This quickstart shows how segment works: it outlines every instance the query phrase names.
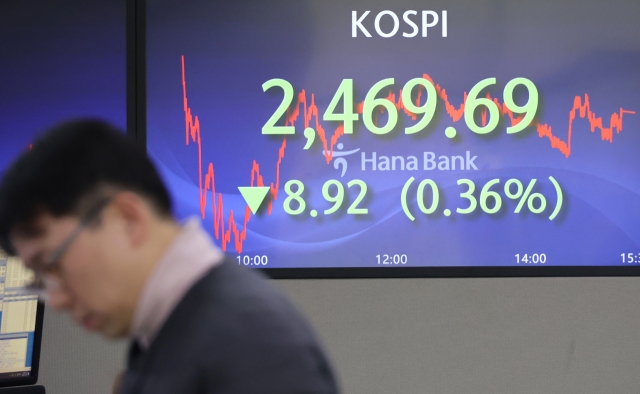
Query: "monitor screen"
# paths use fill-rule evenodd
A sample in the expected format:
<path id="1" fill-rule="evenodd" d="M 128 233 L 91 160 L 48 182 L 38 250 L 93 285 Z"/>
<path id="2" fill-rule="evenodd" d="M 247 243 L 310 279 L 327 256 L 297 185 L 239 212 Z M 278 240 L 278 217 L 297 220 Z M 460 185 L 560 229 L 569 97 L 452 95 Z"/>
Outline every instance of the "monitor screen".
<path id="1" fill-rule="evenodd" d="M 39 306 L 37 296 L 29 293 L 25 287 L 33 278 L 33 273 L 24 266 L 19 258 L 8 256 L 0 250 L 0 386 L 13 385 L 21 381 L 25 383 L 33 382 L 37 371 L 38 354 L 33 353 L 39 353 L 39 345 L 42 322 L 42 312 L 38 312 Z"/>
<path id="2" fill-rule="evenodd" d="M 464 0 L 444 1 L 251 1 L 165 0 L 146 3 L 146 145 L 170 188 L 178 217 L 198 216 L 219 246 L 246 267 L 274 269 L 361 269 L 448 268 L 458 272 L 505 272 L 558 274 L 552 268 L 567 267 L 571 276 L 594 272 L 638 273 L 640 259 L 640 1 L 614 0 L 609 2 Z"/>

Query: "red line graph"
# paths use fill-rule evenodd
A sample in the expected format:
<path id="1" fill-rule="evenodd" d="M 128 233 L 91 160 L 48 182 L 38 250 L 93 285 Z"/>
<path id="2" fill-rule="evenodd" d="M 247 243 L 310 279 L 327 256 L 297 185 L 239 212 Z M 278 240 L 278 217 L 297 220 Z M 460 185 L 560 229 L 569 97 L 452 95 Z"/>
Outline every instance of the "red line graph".
<path id="1" fill-rule="evenodd" d="M 553 135 L 551 126 L 544 124 L 536 124 L 537 131 L 540 138 L 547 137 L 551 142 L 552 148 L 560 150 L 568 159 L 571 152 L 571 142 L 573 130 L 573 122 L 577 114 L 582 118 L 587 118 L 590 126 L 590 130 L 593 134 L 596 128 L 600 129 L 601 135 L 601 140 L 606 140 L 613 143 L 613 131 L 615 130 L 617 135 L 621 132 L 623 127 L 623 114 L 635 114 L 635 111 L 631 111 L 620 108 L 619 112 L 614 113 L 610 116 L 609 127 L 603 126 L 601 117 L 597 117 L 595 113 L 591 111 L 589 96 L 585 93 L 583 102 L 580 96 L 575 96 L 573 107 L 569 114 L 569 124 L 567 141 L 566 142 Z"/>
<path id="2" fill-rule="evenodd" d="M 204 219 L 207 202 L 207 191 L 211 191 L 214 234 L 216 239 L 220 240 L 222 249 L 226 252 L 227 244 L 233 240 L 236 252 L 242 254 L 243 243 L 246 238 L 247 224 L 251 216 L 250 208 L 246 205 L 244 214 L 243 227 L 240 232 L 235 223 L 233 210 L 229 210 L 228 226 L 225 226 L 224 212 L 222 194 L 215 191 L 215 173 L 213 163 L 208 164 L 207 171 L 203 183 L 202 168 L 202 146 L 199 117 L 193 115 L 188 104 L 185 73 L 184 56 L 182 56 L 183 107 L 185 116 L 186 146 L 192 141 L 197 143 L 198 151 L 199 204 L 202 218 Z M 271 214 L 272 204 L 278 196 L 280 167 L 286 148 L 286 137 L 279 149 L 276 167 L 276 178 L 275 183 L 270 183 L 270 193 L 271 197 L 268 207 L 268 213 Z M 250 173 L 250 186 L 265 186 L 264 180 L 260 172 L 259 164 L 254 159 Z"/>
<path id="3" fill-rule="evenodd" d="M 220 240 L 222 248 L 226 252 L 227 244 L 233 241 L 236 252 L 241 254 L 246 236 L 247 224 L 251 216 L 250 207 L 245 207 L 242 231 L 235 224 L 233 209 L 229 211 L 228 218 L 225 222 L 222 194 L 215 191 L 215 173 L 213 163 L 208 164 L 206 173 L 203 179 L 202 147 L 199 116 L 194 116 L 188 104 L 184 56 L 182 56 L 183 109 L 185 116 L 185 141 L 187 146 L 192 141 L 198 144 L 198 168 L 200 213 L 204 220 L 207 203 L 207 191 L 211 192 L 214 233 L 216 239 Z M 534 121 L 539 137 L 546 137 L 550 140 L 552 148 L 560 151 L 567 159 L 570 155 L 574 120 L 579 116 L 588 120 L 592 134 L 598 128 L 601 134 L 601 140 L 612 142 L 614 129 L 617 135 L 623 130 L 623 114 L 635 114 L 635 111 L 621 109 L 610 116 L 608 128 L 603 125 L 603 120 L 592 111 L 588 94 L 584 94 L 584 98 L 575 95 L 573 107 L 569 112 L 569 123 L 566 141 L 554 135 L 551 126 Z M 344 132 L 343 125 L 337 127 L 330 139 L 319 121 L 318 109 L 313 92 L 309 103 L 304 88 L 297 96 L 297 103 L 288 109 L 285 118 L 285 125 L 294 126 L 302 112 L 304 127 L 308 128 L 313 118 L 316 132 L 322 143 L 325 160 L 330 163 L 333 156 L 333 149 Z M 433 83 L 438 96 L 444 102 L 446 114 L 456 123 L 462 119 L 468 94 L 464 91 L 462 103 L 456 108 L 450 101 L 447 92 L 427 74 L 423 74 L 423 78 Z M 276 180 L 269 184 L 271 197 L 268 207 L 268 214 L 271 214 L 273 201 L 277 199 L 280 177 L 280 166 L 285 155 L 286 137 L 280 146 L 276 163 Z M 522 120 L 522 116 L 517 116 L 503 103 L 487 94 L 486 96 L 496 104 L 502 117 L 508 115 L 512 126 L 517 124 Z M 402 90 L 397 94 L 390 91 L 386 98 L 394 104 L 398 111 L 402 111 L 414 120 L 418 117 L 406 109 L 402 101 Z M 260 172 L 260 166 L 254 159 L 250 173 L 250 186 L 265 186 L 264 180 Z M 423 90 L 421 86 L 416 98 L 416 106 L 419 106 Z M 359 102 L 356 109 L 357 113 L 362 114 L 364 102 Z M 486 111 L 482 116 L 482 123 L 486 125 Z"/>

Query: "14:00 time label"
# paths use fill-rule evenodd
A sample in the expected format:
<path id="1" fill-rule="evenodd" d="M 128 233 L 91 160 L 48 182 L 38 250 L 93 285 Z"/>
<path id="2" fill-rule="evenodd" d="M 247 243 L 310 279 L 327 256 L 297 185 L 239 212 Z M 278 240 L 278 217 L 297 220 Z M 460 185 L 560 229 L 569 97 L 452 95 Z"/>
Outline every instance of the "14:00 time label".
<path id="1" fill-rule="evenodd" d="M 517 254 L 515 255 L 517 264 L 523 263 L 526 264 L 545 264 L 547 260 L 547 257 L 545 253 L 536 253 L 532 254 Z"/>

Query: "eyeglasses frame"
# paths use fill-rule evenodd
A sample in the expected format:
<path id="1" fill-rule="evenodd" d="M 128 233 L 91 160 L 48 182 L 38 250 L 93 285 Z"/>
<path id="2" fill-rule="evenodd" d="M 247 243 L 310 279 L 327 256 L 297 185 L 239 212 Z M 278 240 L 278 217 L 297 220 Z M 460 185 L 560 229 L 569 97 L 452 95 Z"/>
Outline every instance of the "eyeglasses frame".
<path id="1" fill-rule="evenodd" d="M 46 300 L 47 296 L 47 285 L 52 279 L 59 283 L 60 281 L 59 275 L 54 275 L 50 273 L 54 270 L 59 269 L 59 261 L 64 255 L 82 232 L 97 219 L 98 219 L 104 208 L 108 206 L 114 196 L 101 199 L 84 214 L 74 229 L 57 248 L 53 251 L 48 259 L 38 269 L 34 271 L 35 276 L 32 282 L 26 285 L 27 290 L 36 294 L 42 300 Z"/>

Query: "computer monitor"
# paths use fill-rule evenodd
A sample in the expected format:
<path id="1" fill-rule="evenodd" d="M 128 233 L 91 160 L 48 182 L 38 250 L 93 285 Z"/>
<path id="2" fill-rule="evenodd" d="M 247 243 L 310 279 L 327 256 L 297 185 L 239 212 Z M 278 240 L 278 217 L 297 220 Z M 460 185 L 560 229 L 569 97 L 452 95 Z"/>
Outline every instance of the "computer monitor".
<path id="1" fill-rule="evenodd" d="M 27 269 L 19 258 L 10 256 L 0 250 L 0 387 L 8 387 L 35 384 L 37 380 L 44 311 L 44 305 L 38 302 L 37 296 L 29 292 L 25 286 L 33 277 L 33 272 Z"/>

